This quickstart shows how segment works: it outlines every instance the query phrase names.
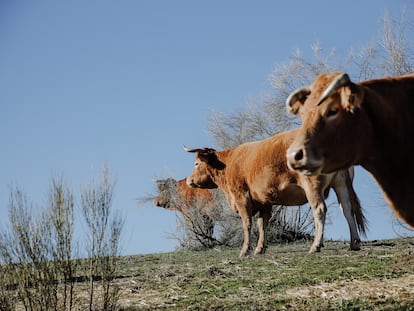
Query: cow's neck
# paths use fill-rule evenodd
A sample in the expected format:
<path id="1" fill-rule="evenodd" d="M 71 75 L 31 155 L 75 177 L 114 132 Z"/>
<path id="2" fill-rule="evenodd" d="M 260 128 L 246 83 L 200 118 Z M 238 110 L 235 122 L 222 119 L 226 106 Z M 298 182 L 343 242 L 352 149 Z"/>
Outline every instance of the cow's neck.
<path id="1" fill-rule="evenodd" d="M 409 212 L 414 209 L 414 180 L 412 176 L 414 172 L 414 150 L 413 141 L 414 137 L 411 137 L 410 133 L 414 133 L 414 127 L 413 122 L 408 120 L 414 120 L 414 116 L 410 117 L 409 113 L 410 109 L 403 111 L 404 105 L 400 103 L 394 104 L 392 100 L 382 101 L 371 97 L 366 103 L 371 103 L 364 108 L 369 115 L 374 131 L 372 140 L 373 142 L 366 151 L 366 156 L 361 165 L 373 175 L 383 190 L 388 202 L 403 219 L 412 226 L 414 226 L 414 212 Z M 392 108 L 389 104 L 393 104 Z"/>
<path id="2" fill-rule="evenodd" d="M 226 164 L 228 163 L 227 159 L 231 153 L 231 149 L 230 149 L 228 150 L 221 151 L 216 153 L 218 161 L 225 165 L 224 166 L 224 167 L 219 169 L 215 168 L 210 171 L 210 172 L 212 179 L 217 186 L 222 189 L 225 189 L 226 185 L 225 173 L 226 171 Z"/>
<path id="3" fill-rule="evenodd" d="M 414 228 L 414 184 L 411 172 L 413 171 L 413 167 L 407 167 L 405 168 L 400 165 L 396 165 L 392 166 L 392 163 L 378 163 L 374 166 L 370 161 L 361 165 L 372 174 L 382 189 L 386 199 L 390 206 L 410 225 Z M 389 166 L 386 168 L 383 166 Z M 392 169 L 394 166 L 395 170 Z"/>

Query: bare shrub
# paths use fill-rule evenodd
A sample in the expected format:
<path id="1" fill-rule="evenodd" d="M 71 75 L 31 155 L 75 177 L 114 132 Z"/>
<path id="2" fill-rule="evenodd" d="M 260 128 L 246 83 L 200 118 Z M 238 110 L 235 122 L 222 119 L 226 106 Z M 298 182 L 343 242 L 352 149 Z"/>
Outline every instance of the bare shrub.
<path id="1" fill-rule="evenodd" d="M 11 189 L 9 201 L 9 217 L 10 227 L 3 230 L 0 235 L 0 257 L 3 265 L 2 270 L 8 283 L 6 286 L 12 293 L 15 289 L 19 302 L 27 309 L 34 310 L 71 309 L 73 302 L 73 279 L 74 267 L 71 256 L 71 247 L 73 228 L 73 197 L 69 188 L 65 188 L 62 179 L 53 179 L 50 189 L 47 208 L 35 208 L 23 191 L 18 188 Z M 64 286 L 59 286 L 60 282 Z"/>
<path id="2" fill-rule="evenodd" d="M 123 219 L 119 213 L 113 214 L 111 209 L 113 196 L 114 183 L 108 168 L 104 167 L 101 178 L 98 182 L 93 182 L 87 185 L 83 190 L 81 194 L 81 203 L 83 215 L 86 224 L 88 240 L 86 248 L 88 255 L 89 305 L 89 310 L 94 310 L 97 308 L 105 310 L 116 310 L 119 296 L 118 288 L 111 284 L 117 274 L 117 268 L 118 257 L 120 250 L 120 239 L 124 222 Z M 101 293 L 99 298 L 95 292 L 98 285 Z"/>
<path id="3" fill-rule="evenodd" d="M 10 278 L 10 272 L 6 266 L 2 266 L 1 268 L 0 266 L 0 311 L 4 311 L 15 310 L 17 300 L 14 294 L 14 290 L 11 287 L 9 282 Z"/>
<path id="4" fill-rule="evenodd" d="M 220 203 L 217 199 L 217 194 L 218 190 L 210 190 L 213 197 L 213 201 L 207 201 L 203 198 L 195 198 L 189 201 L 184 199 L 177 193 L 176 189 L 172 188 L 169 195 L 172 196 L 172 200 L 181 206 L 180 212 L 177 216 L 177 229 L 175 233 L 170 236 L 174 239 L 177 240 L 181 249 L 209 249 L 221 244 L 221 243 L 214 234 L 216 221 L 220 218 L 221 212 L 221 207 Z"/>
<path id="5" fill-rule="evenodd" d="M 52 228 L 51 240 L 52 256 L 56 271 L 61 279 L 62 286 L 60 290 L 62 296 L 60 306 L 64 310 L 72 310 L 74 302 L 74 279 L 76 268 L 76 261 L 73 260 L 73 244 L 74 218 L 74 197 L 72 191 L 69 186 L 65 185 L 62 177 L 58 178 L 52 178 L 51 190 L 49 196 L 50 207 L 49 217 Z"/>
<path id="6" fill-rule="evenodd" d="M 269 243 L 276 243 L 291 242 L 301 240 L 311 240 L 313 237 L 313 218 L 312 211 L 308 205 L 302 206 L 292 206 L 288 207 L 280 206 L 274 206 L 272 212 L 272 216 L 269 222 L 268 234 L 267 235 Z"/>
<path id="7" fill-rule="evenodd" d="M 67 310 L 80 309 L 79 301 L 83 293 L 74 293 L 75 282 L 85 278 L 81 273 L 81 264 L 90 263 L 87 278 L 90 282 L 89 293 L 89 309 L 115 310 L 118 297 L 118 290 L 113 281 L 116 276 L 119 246 L 123 220 L 120 214 L 111 213 L 113 186 L 108 169 L 104 169 L 101 183 L 96 186 L 89 186 L 82 193 L 83 211 L 91 233 L 88 254 L 93 257 L 83 260 L 74 259 L 74 240 L 73 235 L 75 220 L 75 200 L 71 188 L 64 182 L 62 177 L 52 178 L 47 202 L 44 207 L 35 206 L 23 191 L 17 187 L 11 189 L 8 208 L 9 216 L 9 225 L 0 229 L 0 310 L 11 310 L 15 307 L 27 310 Z M 98 282 L 99 302 L 95 292 Z"/>

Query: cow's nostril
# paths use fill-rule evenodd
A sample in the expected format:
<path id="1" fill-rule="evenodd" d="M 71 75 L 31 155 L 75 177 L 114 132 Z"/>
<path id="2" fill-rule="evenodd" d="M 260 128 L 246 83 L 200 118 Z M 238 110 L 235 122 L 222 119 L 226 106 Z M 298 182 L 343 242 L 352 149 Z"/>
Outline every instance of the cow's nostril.
<path id="1" fill-rule="evenodd" d="M 195 184 L 193 180 L 187 179 L 187 185 L 192 188 L 195 188 Z"/>
<path id="2" fill-rule="evenodd" d="M 300 150 L 296 152 L 294 157 L 295 161 L 301 161 L 303 158 L 304 154 L 302 149 L 300 149 Z"/>

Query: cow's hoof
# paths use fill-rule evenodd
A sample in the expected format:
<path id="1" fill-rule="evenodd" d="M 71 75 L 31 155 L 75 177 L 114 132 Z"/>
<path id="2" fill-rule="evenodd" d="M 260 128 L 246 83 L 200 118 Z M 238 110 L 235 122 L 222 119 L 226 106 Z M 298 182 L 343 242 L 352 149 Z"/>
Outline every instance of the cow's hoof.
<path id="1" fill-rule="evenodd" d="M 361 241 L 359 240 L 355 240 L 354 243 L 353 242 L 350 246 L 350 250 L 353 251 L 357 251 L 361 250 Z"/>
<path id="2" fill-rule="evenodd" d="M 241 251 L 239 257 L 240 258 L 245 258 L 249 257 L 250 253 L 249 251 Z"/>
<path id="3" fill-rule="evenodd" d="M 351 251 L 360 251 L 361 249 L 360 245 L 351 245 L 350 248 Z"/>
<path id="4" fill-rule="evenodd" d="M 312 246 L 309 251 L 309 255 L 310 254 L 316 253 L 321 251 L 321 246 Z"/>
<path id="5" fill-rule="evenodd" d="M 264 249 L 260 249 L 262 250 L 255 250 L 254 255 L 257 256 L 255 255 L 260 255 L 265 254 L 266 250 Z"/>

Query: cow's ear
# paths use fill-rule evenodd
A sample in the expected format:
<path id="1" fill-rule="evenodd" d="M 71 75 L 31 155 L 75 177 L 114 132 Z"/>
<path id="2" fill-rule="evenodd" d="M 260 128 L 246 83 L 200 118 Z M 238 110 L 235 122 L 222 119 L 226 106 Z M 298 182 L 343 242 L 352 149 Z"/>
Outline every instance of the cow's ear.
<path id="1" fill-rule="evenodd" d="M 341 90 L 341 99 L 343 108 L 347 111 L 351 113 L 355 113 L 361 108 L 362 102 L 363 102 L 365 93 L 363 88 L 353 83 L 351 83 L 351 84 L 345 87 Z"/>
<path id="2" fill-rule="evenodd" d="M 198 156 L 200 160 L 207 163 L 211 162 L 211 158 L 212 159 L 216 157 L 216 150 L 212 148 L 204 148 L 198 150 Z"/>
<path id="3" fill-rule="evenodd" d="M 286 108 L 289 113 L 297 115 L 299 112 L 304 103 L 311 92 L 309 87 L 307 86 L 303 87 L 296 90 L 290 94 L 286 101 Z"/>
<path id="4" fill-rule="evenodd" d="M 208 152 L 202 152 L 198 154 L 199 159 L 204 162 L 206 163 L 213 168 L 220 170 L 224 169 L 225 168 L 225 164 L 218 159 L 216 151 L 213 149 L 209 149 Z"/>
<path id="5" fill-rule="evenodd" d="M 211 154 L 209 153 L 203 152 L 199 152 L 198 154 L 198 158 L 202 161 L 208 163 L 209 163 L 209 162 L 211 158 Z"/>

